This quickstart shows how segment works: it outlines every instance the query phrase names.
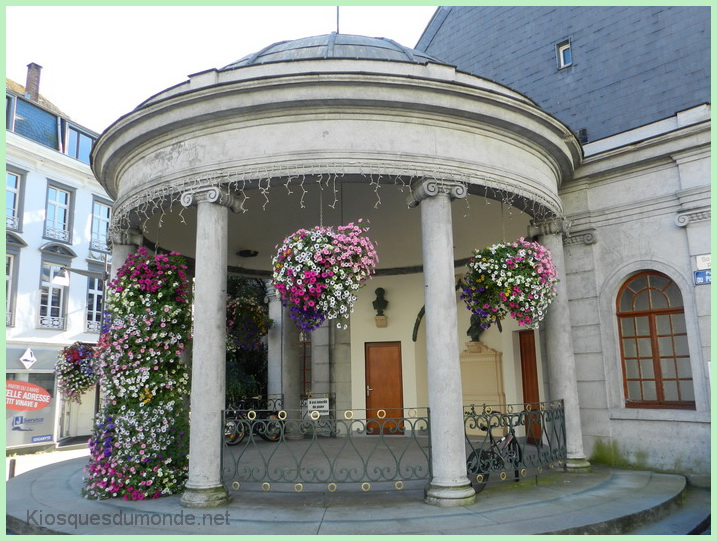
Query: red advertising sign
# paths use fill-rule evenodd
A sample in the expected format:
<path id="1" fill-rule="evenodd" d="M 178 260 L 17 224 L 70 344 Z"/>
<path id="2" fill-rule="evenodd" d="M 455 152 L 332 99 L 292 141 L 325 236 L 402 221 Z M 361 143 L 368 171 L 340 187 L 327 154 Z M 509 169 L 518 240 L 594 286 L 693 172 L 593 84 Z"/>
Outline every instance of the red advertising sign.
<path id="1" fill-rule="evenodd" d="M 6 408 L 10 410 L 23 411 L 29 411 L 41 409 L 47 406 L 52 399 L 51 395 L 43 388 L 31 383 L 19 381 L 6 381 Z"/>

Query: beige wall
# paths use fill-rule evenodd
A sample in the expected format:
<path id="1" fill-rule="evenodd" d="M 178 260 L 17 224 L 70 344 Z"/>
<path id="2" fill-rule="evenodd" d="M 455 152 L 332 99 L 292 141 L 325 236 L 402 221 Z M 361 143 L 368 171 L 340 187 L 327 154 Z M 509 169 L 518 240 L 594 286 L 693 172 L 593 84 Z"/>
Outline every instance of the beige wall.
<path id="1" fill-rule="evenodd" d="M 416 343 L 411 339 L 416 318 L 423 305 L 423 274 L 405 275 L 375 277 L 359 291 L 350 323 L 351 343 L 351 408 L 362 409 L 366 408 L 365 393 L 365 361 L 364 346 L 366 342 L 379 342 L 400 341 L 402 354 L 404 407 L 425 407 L 428 403 L 428 385 L 426 377 L 425 321 L 421 322 Z M 503 353 L 503 378 L 507 403 L 522 403 L 522 389 L 519 351 L 517 333 L 524 329 L 511 319 L 503 322 L 503 333 L 499 332 L 495 327 L 485 331 L 481 338 L 488 347 Z M 377 287 L 385 288 L 385 297 L 389 304 L 384 313 L 388 318 L 388 327 L 378 328 L 374 321 L 375 311 L 372 306 Z M 461 351 L 469 339 L 466 333 L 469 326 L 470 314 L 457 292 L 458 337 Z M 539 337 L 536 333 L 537 360 L 541 399 L 548 399 L 544 391 L 543 371 Z"/>

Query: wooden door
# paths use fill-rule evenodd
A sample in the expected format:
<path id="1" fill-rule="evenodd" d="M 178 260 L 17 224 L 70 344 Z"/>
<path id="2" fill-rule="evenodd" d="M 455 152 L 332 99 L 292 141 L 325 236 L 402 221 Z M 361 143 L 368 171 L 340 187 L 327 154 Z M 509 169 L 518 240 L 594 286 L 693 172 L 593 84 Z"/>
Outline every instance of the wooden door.
<path id="1" fill-rule="evenodd" d="M 391 421 L 390 419 L 402 418 L 403 414 L 402 376 L 401 342 L 376 342 L 365 344 L 366 390 L 367 434 L 382 434 L 386 435 L 403 433 L 403 424 L 398 421 Z"/>
<path id="2" fill-rule="evenodd" d="M 521 367 L 523 394 L 523 403 L 531 405 L 531 409 L 536 409 L 540 400 L 538 381 L 536 353 L 535 338 L 534 330 L 519 331 Z M 526 414 L 526 432 L 528 443 L 539 445 L 541 441 L 542 430 L 541 423 L 541 415 L 539 411 L 536 413 L 530 413 Z"/>

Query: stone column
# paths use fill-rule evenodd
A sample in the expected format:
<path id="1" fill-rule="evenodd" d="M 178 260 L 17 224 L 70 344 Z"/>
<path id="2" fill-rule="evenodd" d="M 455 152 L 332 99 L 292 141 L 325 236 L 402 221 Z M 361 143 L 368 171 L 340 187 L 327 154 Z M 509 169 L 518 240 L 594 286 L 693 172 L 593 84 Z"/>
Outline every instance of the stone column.
<path id="1" fill-rule="evenodd" d="M 584 455 L 574 354 L 572 344 L 571 321 L 567 289 L 563 239 L 566 227 L 565 221 L 557 219 L 531 226 L 529 233 L 532 237 L 538 236 L 538 241 L 549 250 L 558 274 L 557 295 L 553 300 L 548 310 L 544 324 L 548 363 L 550 399 L 564 399 L 567 454 L 566 470 L 574 472 L 590 472 L 590 464 Z"/>
<path id="2" fill-rule="evenodd" d="M 284 402 L 284 408 L 287 413 L 287 422 L 285 426 L 285 438 L 290 439 L 298 439 L 303 437 L 300 430 L 299 423 L 301 416 L 301 396 L 303 392 L 301 386 L 300 359 L 300 332 L 291 318 L 289 309 L 284 307 L 282 311 L 281 352 L 281 370 L 282 390 Z"/>
<path id="3" fill-rule="evenodd" d="M 188 480 L 180 502 L 184 507 L 205 508 L 226 505 L 231 499 L 221 480 L 221 469 L 223 445 L 222 434 L 222 412 L 225 406 L 226 378 L 226 311 L 228 205 L 232 206 L 233 198 L 217 186 L 184 193 L 180 201 L 185 207 L 197 205 L 196 254 L 194 313 L 194 334 L 192 363 L 189 471 Z"/>
<path id="4" fill-rule="evenodd" d="M 414 187 L 409 206 L 421 206 L 423 268 L 424 280 L 428 390 L 430 414 L 432 478 L 425 492 L 425 502 L 440 506 L 460 506 L 475 503 L 475 493 L 466 475 L 466 462 L 456 305 L 451 203 L 452 199 L 466 197 L 466 185 L 454 182 L 425 180 Z"/>
<path id="5" fill-rule="evenodd" d="M 140 231 L 133 229 L 129 229 L 118 232 L 112 235 L 112 257 L 109 278 L 113 280 L 117 272 L 125 262 L 128 256 L 137 250 L 138 247 L 142 245 L 142 235 Z"/>
<path id="6" fill-rule="evenodd" d="M 334 325 L 330 325 L 329 330 L 330 356 L 330 378 L 331 382 L 330 391 L 335 397 L 335 405 L 337 416 L 343 416 L 344 411 L 352 409 L 351 360 L 351 331 L 348 327 L 339 329 Z"/>
<path id="7" fill-rule="evenodd" d="M 321 326 L 312 332 L 311 343 L 311 391 L 314 397 L 324 397 L 329 396 L 331 391 L 330 386 L 330 325 L 329 321 L 324 321 Z"/>
<path id="8" fill-rule="evenodd" d="M 282 309 L 281 302 L 272 284 L 268 280 L 267 290 L 268 314 L 273 323 L 267 334 L 268 362 L 267 371 L 267 395 L 270 409 L 282 409 L 285 407 L 283 402 L 282 379 L 282 336 L 283 332 Z"/>

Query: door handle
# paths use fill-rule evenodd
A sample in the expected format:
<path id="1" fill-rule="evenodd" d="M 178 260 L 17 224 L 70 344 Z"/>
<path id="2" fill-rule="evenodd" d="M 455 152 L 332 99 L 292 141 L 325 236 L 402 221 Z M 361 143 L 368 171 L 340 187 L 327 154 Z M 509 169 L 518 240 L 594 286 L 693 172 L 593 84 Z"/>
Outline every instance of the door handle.
<path id="1" fill-rule="evenodd" d="M 366 396 L 368 397 L 371 391 L 375 390 L 371 388 L 367 385 L 366 388 Z"/>

